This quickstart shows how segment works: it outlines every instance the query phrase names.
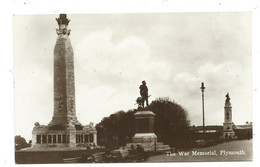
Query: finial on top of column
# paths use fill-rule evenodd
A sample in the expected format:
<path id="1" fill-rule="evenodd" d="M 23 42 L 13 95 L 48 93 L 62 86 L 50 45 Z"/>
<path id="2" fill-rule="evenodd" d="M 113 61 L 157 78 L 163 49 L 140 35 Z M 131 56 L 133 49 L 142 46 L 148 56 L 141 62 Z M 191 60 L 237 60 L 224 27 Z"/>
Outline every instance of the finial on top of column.
<path id="1" fill-rule="evenodd" d="M 59 36 L 61 34 L 66 35 L 64 34 L 70 35 L 70 30 L 71 32 L 70 28 L 68 31 L 67 27 L 70 21 L 71 20 L 67 19 L 67 15 L 65 14 L 60 14 L 58 19 L 57 17 L 56 20 L 59 26 L 59 29 L 56 29 L 56 31 Z"/>

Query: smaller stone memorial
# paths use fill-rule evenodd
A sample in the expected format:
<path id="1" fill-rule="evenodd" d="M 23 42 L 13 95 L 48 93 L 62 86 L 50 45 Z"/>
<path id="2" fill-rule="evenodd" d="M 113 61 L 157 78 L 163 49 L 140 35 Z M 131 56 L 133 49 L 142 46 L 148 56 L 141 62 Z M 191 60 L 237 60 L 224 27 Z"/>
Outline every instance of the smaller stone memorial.
<path id="1" fill-rule="evenodd" d="M 232 113 L 232 107 L 230 101 L 229 93 L 227 93 L 226 96 L 224 111 L 224 115 L 223 132 L 223 137 L 228 140 L 228 139 L 232 139 L 235 135 L 234 131 L 233 130 Z"/>

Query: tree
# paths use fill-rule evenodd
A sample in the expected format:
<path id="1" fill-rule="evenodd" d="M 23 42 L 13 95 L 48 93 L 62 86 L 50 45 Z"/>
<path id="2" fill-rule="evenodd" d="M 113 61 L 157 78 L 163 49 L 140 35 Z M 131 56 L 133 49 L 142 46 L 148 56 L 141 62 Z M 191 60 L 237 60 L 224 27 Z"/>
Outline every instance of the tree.
<path id="1" fill-rule="evenodd" d="M 131 138 L 134 135 L 135 131 L 134 118 L 133 113 L 134 115 L 134 111 L 130 110 L 128 112 L 120 111 L 113 114 L 112 114 L 108 117 L 103 118 L 101 122 L 96 125 L 97 133 L 98 144 L 103 146 L 110 147 L 117 147 L 125 145 L 128 141 L 129 143 Z"/>
<path id="2" fill-rule="evenodd" d="M 183 148 L 185 147 L 189 147 L 191 143 L 189 132 L 189 125 L 188 114 L 186 110 L 180 105 L 172 101 L 168 98 L 158 98 L 150 104 L 150 106 L 143 109 L 144 110 L 152 110 L 155 114 L 155 133 L 157 136 L 159 141 L 161 141 L 174 147 L 179 147 Z M 97 133 L 98 144 L 103 146 L 110 147 L 114 147 L 123 146 L 127 143 L 130 143 L 132 138 L 135 133 L 135 124 L 134 113 L 138 110 L 129 110 L 128 112 L 120 111 L 112 114 L 108 117 L 103 118 L 100 123 L 96 125 Z"/>
<path id="3" fill-rule="evenodd" d="M 155 133 L 157 136 L 159 141 L 161 141 L 173 147 L 177 147 L 181 148 L 188 147 L 191 145 L 191 140 L 189 137 L 189 128 L 190 122 L 188 119 L 188 114 L 186 110 L 180 105 L 172 101 L 168 98 L 158 98 L 150 104 L 149 109 L 155 113 Z"/>
<path id="4" fill-rule="evenodd" d="M 19 135 L 17 136 L 15 136 L 15 149 L 18 150 L 22 149 L 23 148 L 30 147 L 30 143 L 29 145 L 24 138 Z"/>

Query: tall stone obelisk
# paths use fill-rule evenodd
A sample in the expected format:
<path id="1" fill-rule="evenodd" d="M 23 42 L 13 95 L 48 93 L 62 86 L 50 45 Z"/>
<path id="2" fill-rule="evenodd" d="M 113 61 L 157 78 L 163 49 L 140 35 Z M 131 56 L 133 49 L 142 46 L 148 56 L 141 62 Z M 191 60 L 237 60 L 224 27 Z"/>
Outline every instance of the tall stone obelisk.
<path id="1" fill-rule="evenodd" d="M 67 19 L 66 14 L 60 14 L 60 17 L 56 19 L 58 23 L 59 27 L 56 31 L 58 35 L 54 50 L 54 112 L 52 120 L 49 125 L 74 125 L 81 124 L 77 120 L 76 116 L 75 103 L 75 95 L 74 72 L 74 58 L 73 49 L 69 37 L 70 31 L 68 28 L 68 24 L 70 20 Z"/>
<path id="2" fill-rule="evenodd" d="M 37 122 L 36 122 L 32 132 L 32 147 L 36 149 L 64 149 L 64 147 L 68 147 L 73 149 L 77 149 L 84 148 L 87 146 L 92 146 L 97 145 L 97 132 L 93 124 L 93 123 L 84 126 L 77 120 L 75 106 L 75 94 L 74 71 L 74 56 L 72 46 L 69 39 L 70 31 L 68 27 L 70 20 L 68 20 L 66 14 L 60 14 L 58 19 L 57 17 L 56 20 L 59 27 L 56 31 L 58 35 L 54 50 L 54 109 L 53 116 L 51 122 L 47 126 L 41 125 Z"/>

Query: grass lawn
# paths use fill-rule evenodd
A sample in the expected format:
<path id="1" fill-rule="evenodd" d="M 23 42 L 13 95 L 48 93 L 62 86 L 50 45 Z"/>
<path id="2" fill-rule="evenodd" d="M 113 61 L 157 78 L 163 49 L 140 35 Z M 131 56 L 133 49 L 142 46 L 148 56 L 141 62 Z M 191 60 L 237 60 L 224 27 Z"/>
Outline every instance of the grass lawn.
<path id="1" fill-rule="evenodd" d="M 38 151 L 34 150 L 26 150 L 24 151 L 16 151 L 15 154 L 15 162 L 18 164 L 34 164 L 53 163 L 63 163 L 63 159 L 66 158 L 81 157 L 82 153 L 83 155 L 84 150 L 42 150 Z M 88 150 L 89 154 L 91 154 L 103 151 L 104 150 L 98 149 L 94 149 L 92 150 Z"/>

